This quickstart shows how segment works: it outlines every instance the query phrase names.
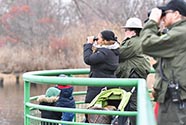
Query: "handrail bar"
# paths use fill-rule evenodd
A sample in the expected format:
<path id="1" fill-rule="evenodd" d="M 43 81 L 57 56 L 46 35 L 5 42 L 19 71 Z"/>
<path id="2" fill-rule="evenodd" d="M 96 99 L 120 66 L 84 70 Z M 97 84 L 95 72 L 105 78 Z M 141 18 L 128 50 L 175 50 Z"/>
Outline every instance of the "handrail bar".
<path id="1" fill-rule="evenodd" d="M 30 109 L 41 109 L 45 110 L 71 112 L 82 114 L 94 114 L 113 115 L 126 116 L 124 115 L 131 116 L 137 116 L 138 125 L 156 125 L 154 115 L 152 111 L 147 111 L 147 109 L 153 110 L 152 109 L 152 105 L 149 98 L 147 89 L 146 82 L 144 79 L 140 79 L 114 78 L 92 78 L 66 77 L 64 78 L 56 77 L 60 74 L 65 74 L 70 76 L 77 75 L 84 75 L 89 73 L 89 69 L 65 69 L 61 70 L 50 70 L 36 71 L 25 73 L 23 74 L 24 86 L 24 106 L 25 110 L 24 114 L 25 118 L 24 123 L 29 123 L 24 125 L 29 125 L 30 121 L 28 117 L 30 113 Z M 94 110 L 88 109 L 90 110 L 84 109 L 73 109 L 58 107 L 51 107 L 43 106 L 36 104 L 30 103 L 30 101 L 34 100 L 38 97 L 31 97 L 30 99 L 30 85 L 31 83 L 44 84 L 53 84 L 68 85 L 70 84 L 74 86 L 106 86 L 110 87 L 119 86 L 136 86 L 137 88 L 137 96 L 138 104 L 137 106 L 138 110 L 137 112 L 133 111 L 132 112 L 126 111 L 122 112 L 118 111 L 100 111 Z M 155 72 L 152 68 L 151 73 Z M 64 123 L 66 121 L 64 121 L 60 123 Z"/>

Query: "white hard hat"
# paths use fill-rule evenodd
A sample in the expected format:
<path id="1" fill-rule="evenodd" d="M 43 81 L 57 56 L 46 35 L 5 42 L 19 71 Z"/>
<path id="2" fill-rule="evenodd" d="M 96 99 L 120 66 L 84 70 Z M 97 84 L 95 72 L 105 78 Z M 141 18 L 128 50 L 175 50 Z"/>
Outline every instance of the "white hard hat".
<path id="1" fill-rule="evenodd" d="M 139 18 L 133 17 L 134 18 L 129 18 L 126 23 L 124 27 L 123 25 L 122 28 L 143 28 L 142 23 L 142 22 Z"/>

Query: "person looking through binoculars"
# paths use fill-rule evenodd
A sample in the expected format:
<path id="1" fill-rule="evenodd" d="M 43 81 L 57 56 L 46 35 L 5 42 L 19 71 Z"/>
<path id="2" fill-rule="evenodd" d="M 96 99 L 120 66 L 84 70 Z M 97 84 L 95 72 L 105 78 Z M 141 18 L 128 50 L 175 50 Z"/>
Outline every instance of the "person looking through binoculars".
<path id="1" fill-rule="evenodd" d="M 155 58 L 158 62 L 153 66 L 156 71 L 155 79 L 154 87 L 153 85 L 154 90 L 153 94 L 155 99 L 159 104 L 158 116 L 157 120 L 159 125 L 186 125 L 186 81 L 185 77 L 186 71 L 186 34 L 185 36 L 186 30 L 186 2 L 183 0 L 170 0 L 165 6 L 161 6 L 152 9 L 150 14 L 149 19 L 144 26 L 142 30 L 140 35 L 142 43 L 142 47 L 143 53 Z M 168 30 L 164 35 L 158 35 L 158 26 L 162 23 Z"/>

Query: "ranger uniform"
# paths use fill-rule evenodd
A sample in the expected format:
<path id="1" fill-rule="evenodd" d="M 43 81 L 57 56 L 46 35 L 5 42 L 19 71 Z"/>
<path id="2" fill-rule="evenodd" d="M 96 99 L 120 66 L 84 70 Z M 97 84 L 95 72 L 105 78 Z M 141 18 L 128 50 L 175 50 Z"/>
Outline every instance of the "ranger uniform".
<path id="1" fill-rule="evenodd" d="M 152 9 L 149 19 L 149 21 L 145 24 L 144 28 L 141 33 L 142 48 L 144 53 L 153 57 L 157 59 L 157 63 L 154 66 L 156 73 L 155 79 L 156 79 L 154 86 L 155 94 L 154 93 L 155 98 L 160 104 L 158 115 L 158 125 L 186 125 L 186 77 L 185 79 L 186 73 L 186 27 L 186 20 L 184 19 L 186 15 L 186 3 L 182 0 L 172 0 L 164 6 Z M 166 34 L 159 36 L 158 33 L 158 26 L 160 23 L 160 21 L 163 21 L 164 26 L 168 28 L 168 32 Z"/>

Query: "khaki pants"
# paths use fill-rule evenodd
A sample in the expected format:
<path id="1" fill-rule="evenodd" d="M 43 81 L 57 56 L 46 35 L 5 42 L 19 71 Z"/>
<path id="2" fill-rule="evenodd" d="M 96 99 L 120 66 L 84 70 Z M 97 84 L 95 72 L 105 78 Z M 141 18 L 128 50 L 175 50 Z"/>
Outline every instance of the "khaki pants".
<path id="1" fill-rule="evenodd" d="M 174 103 L 170 100 L 172 99 L 167 99 L 164 103 L 160 103 L 158 115 L 158 125 L 186 125 L 186 100 L 184 101 L 183 102 L 184 108 L 181 109 L 179 108 L 180 104 L 178 103 Z"/>

